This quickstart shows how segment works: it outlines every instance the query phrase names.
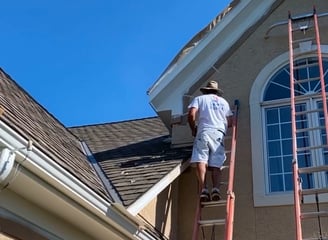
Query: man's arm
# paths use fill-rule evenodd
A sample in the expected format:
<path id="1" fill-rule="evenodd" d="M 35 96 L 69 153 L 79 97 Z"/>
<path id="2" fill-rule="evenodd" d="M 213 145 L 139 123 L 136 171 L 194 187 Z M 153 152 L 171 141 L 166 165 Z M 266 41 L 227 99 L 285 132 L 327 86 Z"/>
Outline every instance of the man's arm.
<path id="1" fill-rule="evenodd" d="M 196 136 L 197 130 L 196 122 L 197 108 L 193 107 L 189 109 L 188 116 L 188 121 L 190 128 L 192 132 L 192 136 Z"/>

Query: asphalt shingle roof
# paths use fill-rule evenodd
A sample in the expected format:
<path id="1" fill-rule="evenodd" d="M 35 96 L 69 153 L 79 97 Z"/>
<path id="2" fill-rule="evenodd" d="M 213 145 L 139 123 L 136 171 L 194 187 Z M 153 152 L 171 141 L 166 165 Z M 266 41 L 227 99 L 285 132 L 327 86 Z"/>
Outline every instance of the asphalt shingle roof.
<path id="1" fill-rule="evenodd" d="M 0 68 L 0 105 L 5 111 L 1 118 L 4 122 L 27 140 L 32 140 L 34 146 L 38 148 L 62 167 L 81 181 L 87 186 L 92 189 L 103 198 L 108 199 L 108 195 L 101 181 L 98 177 L 95 171 L 82 151 L 80 143 L 76 137 L 69 131 L 63 125 L 38 103 Z"/>
<path id="2" fill-rule="evenodd" d="M 171 145 L 168 131 L 159 118 L 155 117 L 127 121 L 69 128 L 73 133 L 80 138 L 81 141 L 85 141 L 104 172 L 105 176 L 109 179 L 120 197 L 124 206 L 129 206 L 146 192 L 179 164 L 190 157 L 190 148 L 178 148 L 180 149 L 171 148 Z"/>
<path id="3" fill-rule="evenodd" d="M 26 139 L 34 141 L 32 144 L 91 189 L 104 198 L 113 201 L 102 181 L 83 152 L 80 140 L 85 142 L 88 146 L 108 181 L 112 184 L 123 205 L 128 207 L 183 161 L 190 157 L 190 148 L 171 148 L 169 132 L 158 117 L 154 117 L 111 123 L 74 127 L 68 129 L 63 125 L 50 113 L 38 103 L 8 75 L 0 67 L 0 107 L 6 110 L 0 119 Z"/>

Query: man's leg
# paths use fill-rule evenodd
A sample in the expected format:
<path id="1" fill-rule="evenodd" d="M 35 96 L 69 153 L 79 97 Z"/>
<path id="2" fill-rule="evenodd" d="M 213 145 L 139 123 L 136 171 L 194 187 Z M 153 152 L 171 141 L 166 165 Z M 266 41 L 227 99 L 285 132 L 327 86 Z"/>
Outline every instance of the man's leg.
<path id="1" fill-rule="evenodd" d="M 211 173 L 212 178 L 212 182 L 213 186 L 211 196 L 211 198 L 213 201 L 217 201 L 221 199 L 220 190 L 219 190 L 221 183 L 221 170 L 222 169 L 214 167 L 216 168 L 211 168 L 212 175 Z"/>
<path id="2" fill-rule="evenodd" d="M 213 188 L 218 188 L 219 190 L 221 183 L 221 177 L 222 179 L 221 174 L 222 176 L 221 171 L 221 169 L 220 168 L 212 167 L 211 169 L 212 175 L 211 173 Z"/>
<path id="3" fill-rule="evenodd" d="M 200 199 L 201 202 L 205 202 L 210 200 L 210 195 L 206 185 L 206 178 L 207 164 L 205 163 L 197 163 L 197 167 L 196 172 L 197 172 L 198 184 Z"/>
<path id="4" fill-rule="evenodd" d="M 199 188 L 199 192 L 203 191 L 201 190 L 205 188 L 206 188 L 206 173 L 207 167 L 206 163 L 198 162 L 197 165 L 196 173 L 197 175 L 199 187 L 197 188 Z"/>

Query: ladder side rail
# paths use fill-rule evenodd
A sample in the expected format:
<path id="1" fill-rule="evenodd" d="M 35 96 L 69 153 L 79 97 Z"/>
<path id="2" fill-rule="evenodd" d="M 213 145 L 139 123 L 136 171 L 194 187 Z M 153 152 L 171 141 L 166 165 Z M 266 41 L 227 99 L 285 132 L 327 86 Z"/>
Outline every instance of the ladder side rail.
<path id="1" fill-rule="evenodd" d="M 201 211 L 200 200 L 198 197 L 196 211 L 195 213 L 193 229 L 192 240 L 196 240 L 198 239 L 199 231 L 199 222 Z"/>
<path id="2" fill-rule="evenodd" d="M 294 194 L 294 207 L 296 234 L 296 240 L 302 240 L 301 214 L 300 204 L 299 187 L 298 165 L 297 160 L 297 152 L 296 129 L 296 124 L 295 103 L 294 80 L 294 62 L 293 43 L 293 39 L 292 32 L 293 34 L 292 24 L 292 20 L 290 12 L 289 14 L 288 25 L 289 47 L 289 51 L 290 73 L 290 91 L 291 107 L 292 137 L 293 167 Z"/>
<path id="3" fill-rule="evenodd" d="M 238 100 L 235 100 L 234 113 L 232 125 L 231 144 L 230 160 L 229 167 L 229 175 L 227 191 L 226 221 L 225 230 L 225 240 L 232 240 L 233 238 L 233 228 L 234 216 L 235 196 L 233 190 L 234 181 L 235 161 L 236 151 L 237 129 L 238 118 L 239 102 Z"/>
<path id="4" fill-rule="evenodd" d="M 323 106 L 324 119 L 325 123 L 326 137 L 326 143 L 328 143 L 328 121 L 327 104 L 325 87 L 325 83 L 323 69 L 322 54 L 321 49 L 320 36 L 318 24 L 318 19 L 315 8 L 314 11 L 314 21 L 316 38 L 317 50 L 318 58 L 318 62 L 320 78 L 321 87 L 321 91 Z"/>

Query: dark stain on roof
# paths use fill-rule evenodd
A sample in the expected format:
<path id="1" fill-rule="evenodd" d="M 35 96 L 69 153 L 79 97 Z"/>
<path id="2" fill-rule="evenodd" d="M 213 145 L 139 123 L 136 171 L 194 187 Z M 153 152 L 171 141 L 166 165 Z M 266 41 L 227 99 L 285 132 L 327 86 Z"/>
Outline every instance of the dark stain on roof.
<path id="1" fill-rule="evenodd" d="M 1 119 L 4 122 L 27 140 L 32 140 L 34 145 L 59 165 L 73 175 L 91 189 L 92 189 L 99 195 L 105 199 L 109 199 L 108 195 L 101 181 L 87 159 L 82 150 L 80 143 L 76 137 L 51 114 L 39 104 L 7 74 L 0 68 L 0 105 L 5 111 Z"/>
<path id="2" fill-rule="evenodd" d="M 191 153 L 191 148 L 171 148 L 170 137 L 166 128 L 158 117 L 151 117 L 142 119 L 104 124 L 84 126 L 69 128 L 72 132 L 88 145 L 94 156 L 104 172 L 105 176 L 110 180 L 122 200 L 123 206 L 129 206 L 146 192 L 183 161 L 189 158 Z"/>

